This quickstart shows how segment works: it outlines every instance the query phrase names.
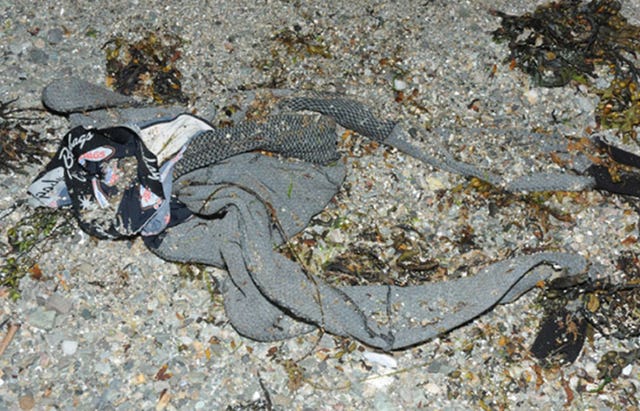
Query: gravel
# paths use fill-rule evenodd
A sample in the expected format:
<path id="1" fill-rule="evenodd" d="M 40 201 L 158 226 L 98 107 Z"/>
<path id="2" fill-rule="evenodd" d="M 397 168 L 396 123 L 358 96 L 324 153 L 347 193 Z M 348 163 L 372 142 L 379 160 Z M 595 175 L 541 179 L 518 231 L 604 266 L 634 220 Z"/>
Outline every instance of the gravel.
<path id="1" fill-rule="evenodd" d="M 0 322 L 22 324 L 0 359 L 0 409 L 169 409 L 481 409 L 631 409 L 638 406 L 639 362 L 627 364 L 620 376 L 600 390 L 597 363 L 610 350 L 627 351 L 639 347 L 639 338 L 619 340 L 594 333 L 573 365 L 541 370 L 527 351 L 534 339 L 542 311 L 535 290 L 510 305 L 501 306 L 461 328 L 412 349 L 382 355 L 355 342 L 317 333 L 283 342 L 259 343 L 240 337 L 227 322 L 215 285 L 226 273 L 211 268 L 182 266 L 159 260 L 138 240 L 112 242 L 93 240 L 73 225 L 71 234 L 39 247 L 36 260 L 43 276 L 25 277 L 20 284 L 22 299 L 0 298 Z M 532 130 L 549 130 L 576 137 L 595 125 L 593 111 L 598 98 L 583 88 L 533 88 L 527 76 L 504 63 L 508 46 L 494 43 L 489 34 L 500 22 L 486 11 L 492 7 L 515 15 L 533 10 L 534 4 L 523 0 L 351 2 L 260 1 L 195 2 L 114 0 L 97 7 L 94 2 L 65 0 L 34 3 L 25 1 L 0 2 L 0 55 L 0 101 L 18 98 L 20 107 L 39 107 L 42 88 L 54 79 L 72 74 L 99 85 L 106 82 L 104 44 L 115 35 L 137 41 L 149 30 L 169 30 L 185 40 L 178 64 L 194 113 L 210 113 L 223 107 L 235 90 L 269 86 L 343 92 L 360 98 L 386 116 L 449 132 L 431 137 L 445 143 L 458 158 L 512 176 L 554 168 L 527 138 Z M 638 235 L 638 210 L 621 197 L 595 192 L 549 197 L 544 204 L 573 216 L 571 223 L 550 217 L 542 231 L 529 203 L 517 201 L 498 206 L 458 176 L 426 167 L 410 158 L 351 136 L 344 142 L 350 169 L 344 188 L 332 204 L 299 239 L 316 241 L 311 250 L 297 243 L 314 269 L 358 247 L 374 249 L 383 263 L 383 276 L 396 276 L 394 239 L 400 226 L 410 224 L 418 234 L 423 257 L 433 259 L 451 275 L 471 275 L 485 264 L 533 249 L 560 249 L 583 254 L 615 280 L 622 275 L 614 260 L 624 251 L 637 250 L 637 243 L 621 240 Z M 40 169 L 38 164 L 25 166 L 25 174 L 0 173 L 0 211 L 25 196 L 26 187 Z M 31 128 L 55 140 L 69 128 L 65 118 L 43 113 Z M 1 220 L 0 252 L 8 251 L 6 230 L 34 211 L 24 205 Z M 640 25 L 640 4 L 626 2 L 622 14 Z M 277 40 L 282 32 L 295 33 L 312 45 Z M 474 237 L 471 247 L 458 246 L 469 226 Z"/>

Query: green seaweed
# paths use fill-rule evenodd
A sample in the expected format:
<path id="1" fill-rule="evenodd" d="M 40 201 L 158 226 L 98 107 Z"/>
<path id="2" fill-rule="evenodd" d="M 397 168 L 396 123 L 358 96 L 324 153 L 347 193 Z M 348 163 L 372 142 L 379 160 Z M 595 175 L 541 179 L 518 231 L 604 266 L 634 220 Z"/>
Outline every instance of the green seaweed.
<path id="1" fill-rule="evenodd" d="M 311 34 L 301 34 L 299 30 L 285 29 L 278 32 L 274 37 L 275 41 L 285 46 L 287 53 L 295 59 L 303 59 L 310 56 L 318 56 L 329 59 L 333 57 L 332 56 L 322 36 Z"/>
<path id="2" fill-rule="evenodd" d="M 7 229 L 6 234 L 8 243 L 11 249 L 5 256 L 4 263 L 0 265 L 0 287 L 7 288 L 11 298 L 16 299 L 20 296 L 18 288 L 21 279 L 28 275 L 39 279 L 42 275 L 37 262 L 38 256 L 42 252 L 41 247 L 50 240 L 70 235 L 72 231 L 72 226 L 68 212 L 61 213 L 57 210 L 39 208 L 32 214 L 22 219 L 15 225 Z"/>
<path id="3" fill-rule="evenodd" d="M 595 91 L 601 97 L 596 109 L 596 121 L 603 129 L 618 129 L 624 136 L 637 139 L 637 133 L 634 128 L 640 126 L 640 87 L 636 78 L 628 77 L 627 78 L 617 79 L 611 82 L 608 88 Z"/>
<path id="4" fill-rule="evenodd" d="M 269 80 L 259 83 L 255 83 L 249 82 L 241 87 L 245 89 L 268 88 L 286 88 L 289 81 L 288 79 L 291 65 L 295 65 L 307 59 L 332 59 L 333 57 L 329 50 L 328 42 L 318 29 L 308 33 L 302 33 L 302 28 L 295 24 L 292 28 L 286 28 L 278 30 L 271 36 L 268 48 L 269 53 L 268 57 L 260 58 L 253 61 L 251 66 L 256 69 L 269 74 Z"/>

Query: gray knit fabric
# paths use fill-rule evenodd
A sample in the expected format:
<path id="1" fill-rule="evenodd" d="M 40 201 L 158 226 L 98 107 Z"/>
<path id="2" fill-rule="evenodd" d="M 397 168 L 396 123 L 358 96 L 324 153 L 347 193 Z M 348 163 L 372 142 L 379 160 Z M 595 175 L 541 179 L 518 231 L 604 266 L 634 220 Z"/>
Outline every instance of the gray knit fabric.
<path id="1" fill-rule="evenodd" d="M 172 194 L 194 213 L 191 219 L 165 230 L 150 248 L 166 260 L 206 264 L 227 269 L 230 275 L 224 286 L 224 304 L 231 323 L 242 335 L 262 341 L 276 340 L 306 333 L 319 328 L 333 334 L 355 338 L 371 346 L 392 350 L 418 344 L 468 322 L 497 304 L 510 302 L 558 269 L 565 276 L 580 275 L 588 269 L 586 259 L 574 254 L 545 252 L 517 257 L 488 266 L 473 276 L 442 282 L 409 287 L 377 286 L 333 287 L 276 251 L 276 247 L 306 227 L 312 217 L 323 209 L 339 189 L 345 176 L 342 163 L 337 161 L 335 122 L 381 143 L 391 146 L 428 164 L 467 176 L 473 176 L 510 190 L 580 189 L 591 187 L 590 178 L 557 174 L 527 176 L 511 182 L 480 168 L 458 161 L 445 149 L 434 141 L 427 153 L 414 144 L 402 124 L 378 119 L 364 104 L 342 97 L 294 97 L 282 101 L 282 112 L 259 122 L 243 122 L 232 127 L 203 132 L 194 137 L 175 169 Z M 131 101 L 105 90 L 68 80 L 48 87 L 43 96 L 46 105 L 54 111 L 68 113 L 128 105 Z M 83 114 L 82 121 L 104 122 L 110 114 L 103 109 Z M 128 113 L 116 108 L 116 112 L 140 124 L 139 111 Z M 298 110 L 318 112 L 323 115 L 291 113 Z M 277 153 L 277 158 L 254 151 L 265 150 Z M 151 115 L 162 115 L 160 109 L 153 109 Z"/>
<path id="2" fill-rule="evenodd" d="M 244 122 L 232 127 L 218 129 L 196 136 L 189 145 L 182 160 L 176 164 L 174 174 L 176 178 L 190 171 L 213 164 L 237 154 L 258 150 L 263 150 L 282 154 L 283 156 L 296 158 L 319 164 L 326 164 L 339 158 L 336 148 L 335 123 L 330 117 L 317 115 L 284 114 L 269 117 L 263 121 Z"/>
<path id="3" fill-rule="evenodd" d="M 342 126 L 379 142 L 384 141 L 391 133 L 396 126 L 396 122 L 387 120 L 388 121 L 378 119 L 367 107 L 356 101 L 345 98 L 331 97 L 293 97 L 283 101 L 282 105 L 292 111 L 301 111 L 306 110 L 320 113 L 334 119 Z"/>
<path id="4" fill-rule="evenodd" d="M 43 105 L 52 111 L 59 113 L 66 114 L 108 108 L 134 106 L 136 103 L 135 99 L 120 94 L 77 78 L 66 78 L 54 82 L 49 85 L 43 90 L 42 97 Z"/>
<path id="5" fill-rule="evenodd" d="M 69 120 L 71 127 L 82 126 L 86 128 L 100 128 L 113 127 L 114 125 L 133 124 L 142 125 L 147 123 L 169 118 L 175 117 L 184 112 L 184 108 L 175 106 L 173 107 L 139 107 L 99 110 L 88 112 L 69 113 Z"/>
<path id="6" fill-rule="evenodd" d="M 287 238 L 302 229 L 313 215 L 320 211 L 338 189 L 345 172 L 341 166 L 315 166 L 305 163 L 288 161 L 249 152 L 184 175 L 176 183 L 174 193 L 198 215 L 189 221 L 167 230 L 163 235 L 161 246 L 153 251 L 167 260 L 196 262 L 227 268 L 230 276 L 224 287 L 225 306 L 231 322 L 239 333 L 257 340 L 268 341 L 289 337 L 313 330 L 310 324 L 333 334 L 352 337 L 372 346 L 387 350 L 397 349 L 420 343 L 461 325 L 488 310 L 496 304 L 510 301 L 550 275 L 552 270 L 531 271 L 543 264 L 553 264 L 563 269 L 565 275 L 572 276 L 585 272 L 587 262 L 578 255 L 559 253 L 542 253 L 510 259 L 490 266 L 474 276 L 450 281 L 405 288 L 388 286 L 332 287 L 310 273 L 305 273 L 297 263 L 274 251 L 274 246 L 284 242 L 283 234 L 275 228 L 280 224 Z"/>

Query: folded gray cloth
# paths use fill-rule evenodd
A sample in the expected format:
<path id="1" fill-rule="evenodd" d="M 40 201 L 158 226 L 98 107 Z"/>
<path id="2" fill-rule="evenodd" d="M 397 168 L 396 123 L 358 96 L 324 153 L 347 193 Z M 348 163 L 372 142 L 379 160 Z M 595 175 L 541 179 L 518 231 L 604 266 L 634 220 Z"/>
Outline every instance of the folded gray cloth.
<path id="1" fill-rule="evenodd" d="M 165 231 L 158 246 L 151 249 L 163 258 L 174 261 L 195 262 L 226 268 L 230 276 L 224 287 L 225 307 L 232 325 L 243 335 L 262 341 L 275 340 L 311 331 L 310 323 L 333 334 L 353 337 L 369 345 L 389 350 L 415 345 L 461 325 L 488 310 L 496 304 L 509 302 L 552 274 L 552 270 L 531 271 L 544 263 L 560 266 L 569 277 L 586 271 L 586 261 L 578 255 L 559 253 L 542 253 L 514 258 L 489 266 L 474 276 L 449 281 L 404 288 L 389 286 L 332 287 L 273 249 L 305 227 L 312 216 L 320 211 L 338 190 L 344 174 L 343 166 L 314 166 L 301 162 L 288 161 L 249 152 L 184 175 L 175 182 L 174 194 L 197 215 L 190 220 Z"/>

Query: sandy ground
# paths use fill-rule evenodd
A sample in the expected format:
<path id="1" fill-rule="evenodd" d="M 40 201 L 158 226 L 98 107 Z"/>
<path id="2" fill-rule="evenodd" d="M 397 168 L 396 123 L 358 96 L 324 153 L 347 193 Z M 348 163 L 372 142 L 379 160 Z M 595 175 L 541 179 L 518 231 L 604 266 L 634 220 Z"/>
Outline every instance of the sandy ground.
<path id="1" fill-rule="evenodd" d="M 227 322 L 219 295 L 208 292 L 225 273 L 211 268 L 186 267 L 164 262 L 150 253 L 139 240 L 110 242 L 91 239 L 72 222 L 64 235 L 43 243 L 30 254 L 42 272 L 42 279 L 23 278 L 21 299 L 0 298 L 0 317 L 5 335 L 11 323 L 21 325 L 0 358 L 0 409 L 177 409 L 258 409 L 337 410 L 360 409 L 638 409 L 638 361 L 626 366 L 619 377 L 602 388 L 596 365 L 609 350 L 626 351 L 639 347 L 638 338 L 619 340 L 594 333 L 574 365 L 542 370 L 528 352 L 543 312 L 535 291 L 444 336 L 408 350 L 375 356 L 372 350 L 353 341 L 316 334 L 282 342 L 258 343 L 239 336 Z M 190 110 L 205 116 L 223 108 L 229 95 L 240 90 L 269 87 L 341 92 L 363 99 L 385 117 L 408 119 L 431 130 L 449 130 L 439 138 L 460 158 L 507 176 L 546 167 L 525 150 L 533 143 L 514 144 L 536 129 L 577 137 L 594 125 L 595 95 L 574 86 L 553 89 L 535 88 L 526 75 L 506 65 L 507 45 L 493 43 L 489 32 L 497 28 L 500 20 L 487 12 L 491 7 L 516 15 L 533 9 L 535 2 L 502 0 L 469 2 L 422 1 L 370 2 L 239 1 L 235 2 L 111 1 L 103 4 L 69 0 L 40 2 L 0 2 L 0 101 L 15 99 L 18 107 L 39 107 L 42 88 L 55 78 L 72 75 L 105 85 L 105 44 L 115 36 L 138 41 L 148 30 L 173 33 L 184 40 L 178 61 Z M 530 226 L 506 224 L 525 220 L 527 204 L 513 203 L 495 217 L 488 212 L 490 200 L 479 198 L 462 177 L 428 167 L 383 147 L 352 153 L 348 182 L 327 216 L 351 223 L 327 230 L 319 222 L 314 232 L 328 238 L 327 247 L 312 254 L 320 263 L 347 251 L 374 225 L 388 245 L 393 243 L 393 227 L 411 220 L 431 242 L 426 251 L 451 272 L 468 270 L 525 250 L 548 247 L 579 253 L 602 266 L 607 275 L 620 276 L 614 261 L 621 254 L 638 248 L 622 239 L 638 235 L 638 210 L 621 197 L 596 193 L 546 199 L 548 204 L 574 216 L 572 224 L 552 219 L 542 240 Z M 0 211 L 26 196 L 25 190 L 41 166 L 25 165 L 24 173 L 0 172 Z M 66 118 L 37 112 L 38 121 L 29 127 L 48 139 L 50 150 L 69 127 Z M 8 230 L 35 211 L 23 205 L 0 221 L 2 259 L 9 259 Z M 477 247 L 465 251 L 446 241 L 472 226 Z M 627 2 L 622 13 L 639 25 L 640 5 Z M 381 256 L 394 251 L 381 247 Z"/>

